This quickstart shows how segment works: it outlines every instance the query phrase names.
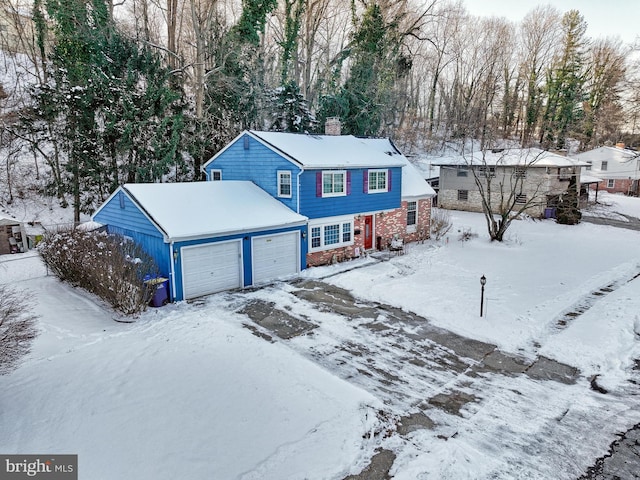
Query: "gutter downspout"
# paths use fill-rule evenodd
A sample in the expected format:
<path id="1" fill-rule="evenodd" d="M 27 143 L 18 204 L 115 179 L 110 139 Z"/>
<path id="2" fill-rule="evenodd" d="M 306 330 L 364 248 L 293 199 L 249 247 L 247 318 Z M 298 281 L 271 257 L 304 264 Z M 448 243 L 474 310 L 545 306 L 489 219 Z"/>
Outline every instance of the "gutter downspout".
<path id="1" fill-rule="evenodd" d="M 300 178 L 303 172 L 303 168 L 302 170 L 301 168 L 297 175 L 297 206 L 296 213 L 300 214 Z"/>
<path id="2" fill-rule="evenodd" d="M 176 299 L 176 293 L 175 270 L 174 247 L 174 243 L 172 240 L 170 243 L 170 266 L 171 264 L 170 270 L 172 297 L 172 299 L 175 303 Z"/>

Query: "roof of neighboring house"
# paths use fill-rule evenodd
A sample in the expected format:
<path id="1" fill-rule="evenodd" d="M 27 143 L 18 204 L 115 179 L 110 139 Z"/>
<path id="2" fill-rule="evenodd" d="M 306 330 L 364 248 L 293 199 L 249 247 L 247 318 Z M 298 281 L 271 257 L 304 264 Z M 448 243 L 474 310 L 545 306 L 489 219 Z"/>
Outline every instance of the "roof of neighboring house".
<path id="1" fill-rule="evenodd" d="M 320 135 L 274 132 L 250 131 L 249 133 L 255 138 L 273 148 L 300 165 L 309 169 L 330 168 L 375 168 L 400 167 L 404 165 L 402 161 L 396 158 L 369 146 L 364 140 L 350 135 Z"/>
<path id="2" fill-rule="evenodd" d="M 395 146 L 388 138 L 373 138 L 369 139 L 362 139 L 367 145 L 390 156 L 403 162 L 402 175 L 402 198 L 408 198 L 431 197 L 435 196 L 435 192 L 431 186 L 426 182 L 422 174 Z"/>
<path id="3" fill-rule="evenodd" d="M 572 155 L 572 157 L 582 160 L 606 160 L 627 161 L 639 157 L 640 153 L 635 151 L 617 147 L 604 146 Z"/>
<path id="4" fill-rule="evenodd" d="M 520 166 L 529 168 L 542 167 L 559 167 L 557 168 L 580 166 L 587 166 L 588 164 L 579 160 L 574 159 L 536 148 L 531 148 L 527 149 L 506 149 L 498 151 L 479 151 L 464 155 L 455 157 L 445 158 L 433 162 L 433 165 L 446 166 L 469 166 L 474 165 L 481 166 L 485 165 L 490 166 Z"/>
<path id="5" fill-rule="evenodd" d="M 1 216 L 0 217 L 0 225 L 6 226 L 7 225 L 11 225 L 9 226 L 15 225 L 19 225 L 22 223 L 21 222 L 15 219 L 7 217 Z"/>
<path id="6" fill-rule="evenodd" d="M 587 162 L 592 165 L 589 173 L 597 177 L 609 179 L 640 179 L 640 165 L 637 161 L 640 157 L 640 153 L 635 151 L 617 147 L 613 147 L 603 146 L 574 155 L 573 158 L 578 160 Z M 602 162 L 607 162 L 607 166 L 603 171 L 602 166 Z"/>
<path id="7" fill-rule="evenodd" d="M 125 184 L 113 193 L 112 198 L 121 190 L 128 194 L 132 199 L 163 232 L 170 239 L 187 239 L 263 230 L 305 224 L 308 218 L 296 213 L 251 182 L 247 181 L 208 181 L 206 182 L 131 184 Z"/>

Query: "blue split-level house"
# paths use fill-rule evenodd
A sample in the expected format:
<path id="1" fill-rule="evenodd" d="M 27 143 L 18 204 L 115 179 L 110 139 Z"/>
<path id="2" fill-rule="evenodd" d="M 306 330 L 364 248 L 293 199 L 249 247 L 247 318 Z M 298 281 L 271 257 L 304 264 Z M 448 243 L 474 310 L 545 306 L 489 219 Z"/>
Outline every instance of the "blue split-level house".
<path id="1" fill-rule="evenodd" d="M 272 132 L 244 131 L 202 166 L 208 181 L 188 183 L 125 184 L 117 189 L 92 216 L 93 220 L 107 226 L 108 232 L 125 236 L 139 243 L 156 261 L 163 276 L 169 279 L 171 301 L 184 300 L 224 290 L 251 286 L 294 275 L 307 267 L 358 257 L 369 251 L 386 248 L 393 236 L 407 242 L 428 238 L 432 190 L 419 173 L 388 139 L 363 139 L 348 135 L 315 135 Z"/>

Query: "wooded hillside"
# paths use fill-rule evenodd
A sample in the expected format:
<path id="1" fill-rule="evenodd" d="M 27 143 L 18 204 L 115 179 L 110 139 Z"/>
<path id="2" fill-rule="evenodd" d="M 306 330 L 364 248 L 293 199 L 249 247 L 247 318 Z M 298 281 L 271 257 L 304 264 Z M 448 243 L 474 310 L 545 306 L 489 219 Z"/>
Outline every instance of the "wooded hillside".
<path id="1" fill-rule="evenodd" d="M 81 211 L 90 212 L 121 183 L 199 179 L 199 166 L 245 128 L 320 133 L 327 117 L 340 117 L 343 134 L 389 136 L 408 154 L 436 150 L 450 140 L 475 138 L 487 149 L 503 138 L 548 149 L 565 149 L 567 139 L 577 139 L 583 148 L 621 141 L 636 145 L 640 82 L 630 48 L 613 39 L 586 38 L 586 23 L 579 11 L 560 12 L 549 6 L 535 8 L 516 25 L 503 18 L 478 18 L 467 14 L 463 3 L 444 0 L 241 0 L 127 0 L 120 2 L 97 0 L 0 0 L 0 42 L 5 70 L 22 73 L 0 77 L 0 132 L 8 173 L 11 162 L 27 151 L 48 164 L 47 191 L 64 201 L 70 197 L 77 220 Z"/>

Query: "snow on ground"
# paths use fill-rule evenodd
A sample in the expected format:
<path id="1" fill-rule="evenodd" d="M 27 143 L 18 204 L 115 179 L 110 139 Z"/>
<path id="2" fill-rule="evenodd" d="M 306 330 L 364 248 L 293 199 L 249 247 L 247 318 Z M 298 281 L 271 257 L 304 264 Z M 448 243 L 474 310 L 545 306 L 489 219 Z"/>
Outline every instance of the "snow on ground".
<path id="1" fill-rule="evenodd" d="M 619 194 L 614 194 L 599 190 L 596 204 L 595 191 L 591 190 L 589 194 L 590 203 L 587 209 L 583 209 L 583 215 L 588 216 L 601 217 L 624 221 L 628 221 L 624 215 L 640 218 L 640 202 L 638 198 Z"/>
<path id="2" fill-rule="evenodd" d="M 114 323 L 112 313 L 91 297 L 44 275 L 37 258 L 26 253 L 20 262 L 15 255 L 0 259 L 0 283 L 14 283 L 37 297 L 41 331 L 32 352 L 17 371 L 0 378 L 0 451 L 79 453 L 81 478 L 108 478 L 339 479 L 361 470 L 382 440 L 362 440 L 381 426 L 373 413 L 382 402 L 311 362 L 302 347 L 333 348 L 319 344 L 322 334 L 271 344 L 240 326 L 247 318 L 234 313 L 245 294 L 220 294 L 192 304 L 184 303 L 151 310 L 132 324 Z M 383 261 L 367 258 L 333 266 L 310 269 L 302 275 L 341 285 L 363 300 L 387 303 L 426 317 L 431 323 L 469 337 L 497 344 L 501 350 L 531 359 L 543 355 L 576 366 L 583 375 L 576 385 L 536 380 L 525 376 L 483 375 L 454 386 L 482 399 L 465 407 L 460 417 L 442 414 L 433 418 L 439 427 L 386 438 L 383 445 L 398 454 L 391 473 L 397 479 L 435 478 L 450 479 L 572 478 L 605 452 L 615 435 L 640 421 L 638 384 L 632 384 L 634 361 L 640 358 L 640 278 L 634 278 L 640 271 L 639 232 L 586 223 L 566 227 L 550 221 L 514 221 L 503 244 L 488 242 L 482 215 L 451 211 L 454 227 L 445 241 L 408 245 L 406 254 Z M 304 313 L 322 328 L 360 338 L 365 334 L 331 313 L 310 309 Z M 288 310 L 287 285 L 258 292 Z M 606 396 L 590 390 L 588 378 L 593 375 L 610 391 Z M 485 316 L 480 317 L 480 275 L 486 275 Z M 408 414 L 403 403 L 383 405 L 395 415 Z M 637 211 L 639 199 L 626 199 L 625 212 Z M 463 229 L 479 235 L 463 243 L 458 238 Z M 450 388 L 445 374 L 436 389 Z M 373 354 L 383 344 L 369 343 Z"/>
<path id="3" fill-rule="evenodd" d="M 11 279 L 44 272 L 37 257 L 26 255 L 20 260 L 0 262 L 0 281 L 31 291 L 38 298 L 36 311 L 40 316 L 40 334 L 28 359 L 17 371 L 0 379 L 0 451 L 8 453 L 78 453 L 80 478 L 199 479 L 271 479 L 334 478 L 346 475 L 362 461 L 364 436 L 377 425 L 373 408 L 379 408 L 377 400 L 289 350 L 284 345 L 265 342 L 242 327 L 237 315 L 217 308 L 213 299 L 200 306 L 183 304 L 152 310 L 135 323 L 114 323 L 111 312 L 86 294 L 47 276 L 13 283 Z"/>

